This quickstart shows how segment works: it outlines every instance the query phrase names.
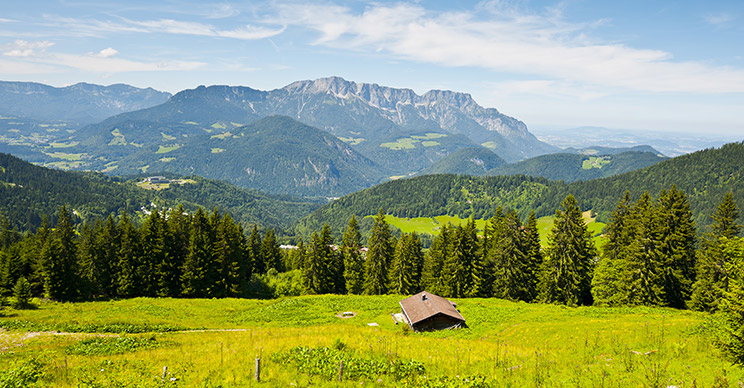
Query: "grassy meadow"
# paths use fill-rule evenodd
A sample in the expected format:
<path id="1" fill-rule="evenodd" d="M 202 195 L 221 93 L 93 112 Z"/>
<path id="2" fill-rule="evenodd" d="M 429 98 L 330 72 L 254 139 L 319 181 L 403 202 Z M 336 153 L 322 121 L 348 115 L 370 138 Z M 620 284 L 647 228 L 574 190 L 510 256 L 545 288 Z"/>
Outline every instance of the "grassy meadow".
<path id="1" fill-rule="evenodd" d="M 36 377 L 38 386 L 87 387 L 157 386 L 209 387 L 274 386 L 403 386 L 622 387 L 635 386 L 658 387 L 737 387 L 744 379 L 744 370 L 725 361 L 712 343 L 709 317 L 702 313 L 662 308 L 628 308 L 570 307 L 509 302 L 497 299 L 455 299 L 469 328 L 431 333 L 413 333 L 394 323 L 389 313 L 399 311 L 400 296 L 348 296 L 326 295 L 265 300 L 229 299 L 139 299 L 77 303 L 42 302 L 35 310 L 6 309 L 0 323 L 6 329 L 0 333 L 0 386 L 24 386 Z M 335 367 L 342 358 L 351 377 L 339 384 Z M 255 357 L 261 357 L 261 383 L 253 381 Z M 347 310 L 357 315 L 345 319 L 336 316 Z"/>
<path id="2" fill-rule="evenodd" d="M 402 233 L 410 233 L 415 232 L 419 234 L 428 234 L 434 236 L 440 234 L 441 226 L 449 223 L 456 226 L 465 224 L 469 219 L 446 215 L 433 217 L 402 218 L 391 215 L 386 215 L 385 219 L 388 223 L 396 228 L 400 229 Z M 601 222 L 596 221 L 596 217 L 591 217 L 591 211 L 583 212 L 584 220 L 596 246 L 600 249 L 604 242 L 603 231 L 606 224 Z M 537 225 L 542 247 L 547 246 L 549 232 L 553 225 L 555 216 L 545 216 L 537 219 Z M 487 220 L 476 219 L 476 227 L 480 232 L 484 231 Z"/>

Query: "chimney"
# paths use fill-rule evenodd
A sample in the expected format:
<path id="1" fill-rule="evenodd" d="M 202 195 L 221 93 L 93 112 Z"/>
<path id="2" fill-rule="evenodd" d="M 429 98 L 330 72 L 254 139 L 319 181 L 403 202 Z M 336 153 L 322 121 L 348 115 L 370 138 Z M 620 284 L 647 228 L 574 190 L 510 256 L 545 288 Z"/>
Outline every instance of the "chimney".
<path id="1" fill-rule="evenodd" d="M 426 293 L 422 293 L 422 300 L 427 300 L 427 298 Z"/>

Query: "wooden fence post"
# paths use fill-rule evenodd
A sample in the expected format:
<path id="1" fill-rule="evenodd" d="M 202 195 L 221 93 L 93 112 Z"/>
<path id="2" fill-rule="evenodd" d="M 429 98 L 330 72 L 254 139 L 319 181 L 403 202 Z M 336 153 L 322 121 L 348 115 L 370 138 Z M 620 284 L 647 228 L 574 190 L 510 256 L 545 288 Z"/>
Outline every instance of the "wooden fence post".
<path id="1" fill-rule="evenodd" d="M 166 377 L 167 373 L 167 366 L 164 366 L 162 374 L 162 382 L 165 382 Z"/>
<path id="2" fill-rule="evenodd" d="M 256 382 L 260 382 L 260 358 L 256 358 L 255 361 L 255 380 Z"/>
<path id="3" fill-rule="evenodd" d="M 343 381 L 343 369 L 344 367 L 343 360 L 341 360 L 338 367 L 338 380 L 339 382 Z"/>

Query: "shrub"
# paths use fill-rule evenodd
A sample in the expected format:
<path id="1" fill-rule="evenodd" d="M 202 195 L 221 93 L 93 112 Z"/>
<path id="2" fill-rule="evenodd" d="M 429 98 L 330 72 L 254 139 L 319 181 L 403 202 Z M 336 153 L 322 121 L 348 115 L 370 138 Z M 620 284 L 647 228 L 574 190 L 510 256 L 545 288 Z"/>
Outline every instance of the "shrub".
<path id="1" fill-rule="evenodd" d="M 31 359 L 15 365 L 9 369 L 0 372 L 0 387 L 5 388 L 17 388 L 27 387 L 37 382 L 43 375 L 42 369 L 44 364 L 35 359 Z"/>

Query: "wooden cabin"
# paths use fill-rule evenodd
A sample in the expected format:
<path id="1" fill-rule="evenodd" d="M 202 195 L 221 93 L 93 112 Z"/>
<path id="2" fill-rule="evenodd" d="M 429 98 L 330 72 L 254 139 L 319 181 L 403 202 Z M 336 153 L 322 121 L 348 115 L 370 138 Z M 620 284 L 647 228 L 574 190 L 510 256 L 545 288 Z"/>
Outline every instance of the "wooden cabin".
<path id="1" fill-rule="evenodd" d="M 455 304 L 444 298 L 426 291 L 424 291 L 400 301 L 403 317 L 414 331 L 427 331 L 458 328 L 465 326 L 465 320 L 456 308 Z"/>

